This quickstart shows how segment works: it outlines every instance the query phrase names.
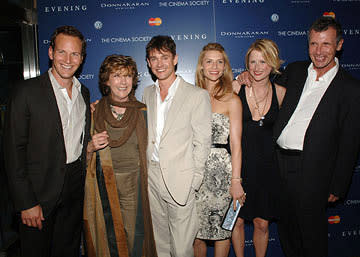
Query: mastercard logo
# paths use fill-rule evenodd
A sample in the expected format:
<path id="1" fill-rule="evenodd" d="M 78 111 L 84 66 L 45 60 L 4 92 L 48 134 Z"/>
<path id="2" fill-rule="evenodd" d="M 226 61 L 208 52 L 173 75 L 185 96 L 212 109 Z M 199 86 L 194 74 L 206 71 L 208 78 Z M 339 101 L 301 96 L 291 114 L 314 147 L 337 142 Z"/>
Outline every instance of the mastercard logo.
<path id="1" fill-rule="evenodd" d="M 328 223 L 331 224 L 336 224 L 340 223 L 340 216 L 335 215 L 337 216 L 332 216 L 328 217 Z"/>
<path id="2" fill-rule="evenodd" d="M 335 13 L 333 12 L 324 12 L 323 15 L 325 17 L 331 17 L 335 19 Z"/>
<path id="3" fill-rule="evenodd" d="M 151 26 L 159 26 L 163 23 L 162 22 L 161 18 L 157 17 L 158 18 L 151 18 L 148 20 L 148 24 Z"/>

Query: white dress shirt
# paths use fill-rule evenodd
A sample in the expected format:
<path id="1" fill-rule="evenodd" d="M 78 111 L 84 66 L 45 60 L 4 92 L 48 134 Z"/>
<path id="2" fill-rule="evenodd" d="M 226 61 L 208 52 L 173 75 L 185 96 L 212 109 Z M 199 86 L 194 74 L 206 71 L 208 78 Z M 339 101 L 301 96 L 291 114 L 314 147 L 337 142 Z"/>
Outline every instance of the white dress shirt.
<path id="1" fill-rule="evenodd" d="M 86 105 L 81 93 L 81 83 L 73 76 L 72 97 L 70 98 L 65 87 L 64 89 L 56 80 L 51 72 L 51 67 L 48 72 L 54 92 L 56 98 L 57 104 L 60 114 L 62 125 L 64 139 L 66 151 L 66 164 L 76 161 L 80 157 L 82 150 L 85 125 L 85 117 Z"/>
<path id="2" fill-rule="evenodd" d="M 152 154 L 152 160 L 158 162 L 159 162 L 159 149 L 160 141 L 163 130 L 167 116 L 169 110 L 177 89 L 179 85 L 180 77 L 178 74 L 177 77 L 168 90 L 168 93 L 163 102 L 161 99 L 160 92 L 160 87 L 157 80 L 155 83 L 156 89 L 157 112 L 156 129 L 156 136 L 154 146 L 154 150 Z"/>
<path id="3" fill-rule="evenodd" d="M 339 65 L 337 58 L 335 58 L 336 65 L 332 68 L 316 81 L 317 74 L 313 67 L 313 63 L 310 64 L 308 68 L 308 75 L 300 99 L 296 108 L 288 123 L 280 135 L 277 141 L 277 144 L 284 149 L 303 150 L 303 146 L 305 134 L 310 122 L 317 107 L 330 84 L 333 79 L 338 71 Z"/>

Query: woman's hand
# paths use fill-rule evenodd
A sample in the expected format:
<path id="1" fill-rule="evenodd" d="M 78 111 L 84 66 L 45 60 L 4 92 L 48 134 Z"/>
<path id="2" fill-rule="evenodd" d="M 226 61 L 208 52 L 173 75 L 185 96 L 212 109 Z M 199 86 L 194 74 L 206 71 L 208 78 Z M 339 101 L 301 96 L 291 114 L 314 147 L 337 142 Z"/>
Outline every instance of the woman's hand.
<path id="1" fill-rule="evenodd" d="M 241 206 L 244 205 L 246 197 L 246 195 L 241 184 L 241 180 L 239 179 L 232 179 L 231 181 L 230 194 L 233 199 L 234 206 L 234 212 L 236 209 L 236 201 L 240 201 L 239 202 Z"/>
<path id="2" fill-rule="evenodd" d="M 87 152 L 89 153 L 93 153 L 93 152 L 106 147 L 109 143 L 107 131 L 103 131 L 103 132 L 95 134 L 92 136 L 92 140 L 88 143 Z"/>

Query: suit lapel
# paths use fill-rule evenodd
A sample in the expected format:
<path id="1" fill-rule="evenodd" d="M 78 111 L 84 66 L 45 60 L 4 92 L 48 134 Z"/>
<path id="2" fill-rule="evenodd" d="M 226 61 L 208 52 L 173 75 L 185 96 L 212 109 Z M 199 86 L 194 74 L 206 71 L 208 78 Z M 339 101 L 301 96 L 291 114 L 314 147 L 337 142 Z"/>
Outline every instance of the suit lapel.
<path id="1" fill-rule="evenodd" d="M 312 136 L 307 136 L 312 133 L 313 133 L 316 127 L 318 127 L 316 124 L 321 121 L 322 118 L 324 113 L 332 112 L 332 110 L 331 106 L 337 105 L 336 104 L 336 100 L 337 96 L 339 93 L 338 88 L 341 84 L 342 78 L 341 78 L 343 74 L 341 69 L 339 69 L 339 70 L 332 81 L 322 97 L 311 119 L 308 127 L 305 134 L 304 143 L 304 149 L 307 142 L 307 138 Z M 322 133 L 318 131 L 315 131 L 315 134 L 320 133 Z"/>
<path id="2" fill-rule="evenodd" d="M 50 79 L 48 74 L 47 73 L 43 81 L 42 79 L 42 84 L 44 88 L 44 96 L 48 101 L 48 105 L 49 112 L 51 117 L 48 117 L 48 119 L 51 119 L 55 121 L 55 127 L 64 145 L 64 141 L 62 125 L 60 113 L 58 108 L 56 99 Z"/>
<path id="3" fill-rule="evenodd" d="M 294 112 L 299 102 L 307 77 L 307 75 L 304 76 L 303 75 L 301 80 L 300 78 L 299 81 L 294 85 L 296 90 L 294 90 L 292 97 L 292 99 L 289 104 L 288 107 L 288 113 L 287 111 L 288 117 L 288 121 Z"/>
<path id="4" fill-rule="evenodd" d="M 153 136 L 153 138 L 156 138 L 156 134 L 157 118 L 157 100 L 156 87 L 157 86 L 153 85 L 150 90 L 149 96 L 148 99 L 148 104 L 149 108 L 148 109 L 150 112 L 150 117 L 149 121 L 151 121 L 152 125 L 153 126 L 149 126 L 151 130 L 150 132 Z"/>
<path id="5" fill-rule="evenodd" d="M 186 100 L 186 92 L 184 82 L 181 78 L 180 81 L 169 110 L 167 115 L 166 118 L 161 138 L 162 139 L 164 138 L 171 127 L 173 123 L 177 117 L 183 105 Z"/>
<path id="6" fill-rule="evenodd" d="M 295 81 L 297 82 L 290 84 L 292 85 L 287 85 L 288 89 L 283 103 L 281 108 L 280 109 L 278 117 L 277 122 L 274 128 L 275 139 L 277 139 L 280 135 L 282 131 L 285 127 L 290 119 L 296 108 L 300 99 L 303 90 L 307 77 L 307 69 L 299 71 L 299 75 L 298 73 L 299 79 Z"/>
<path id="7" fill-rule="evenodd" d="M 89 140 L 90 136 L 90 126 L 91 122 L 90 103 L 90 97 L 88 89 L 82 84 L 81 87 L 81 94 L 84 100 L 86 108 L 85 115 L 85 128 L 83 138 L 84 146 L 87 146 L 87 142 L 91 140 Z M 83 154 L 85 154 L 85 147 L 83 147 Z"/>

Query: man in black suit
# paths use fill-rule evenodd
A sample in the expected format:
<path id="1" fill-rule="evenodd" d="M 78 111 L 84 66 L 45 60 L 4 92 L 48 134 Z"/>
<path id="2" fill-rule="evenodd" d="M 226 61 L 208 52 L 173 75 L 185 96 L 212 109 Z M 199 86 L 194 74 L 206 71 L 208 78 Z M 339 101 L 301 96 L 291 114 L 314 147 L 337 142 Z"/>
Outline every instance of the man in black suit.
<path id="1" fill-rule="evenodd" d="M 5 162 L 10 192 L 16 209 L 20 214 L 20 240 L 22 256 L 47 257 L 72 257 L 79 256 L 83 203 L 83 192 L 86 162 L 86 149 L 89 138 L 90 115 L 89 106 L 89 91 L 73 76 L 83 61 L 86 45 L 83 35 L 75 28 L 71 26 L 64 26 L 56 29 L 52 36 L 48 53 L 53 66 L 47 72 L 40 76 L 20 83 L 13 88 L 8 105 L 4 139 L 5 153 Z"/>
<path id="2" fill-rule="evenodd" d="M 274 134 L 278 147 L 277 152 L 280 168 L 283 200 L 282 211 L 278 227 L 281 244 L 286 257 L 327 257 L 327 227 L 326 208 L 328 202 L 334 202 L 345 196 L 349 186 L 353 170 L 358 156 L 360 137 L 360 83 L 341 68 L 336 57 L 336 52 L 341 50 L 343 43 L 341 26 L 335 19 L 328 17 L 322 17 L 313 23 L 309 31 L 309 55 L 312 62 L 296 62 L 288 65 L 283 73 L 276 83 L 285 86 L 287 90 L 274 130 Z"/>

